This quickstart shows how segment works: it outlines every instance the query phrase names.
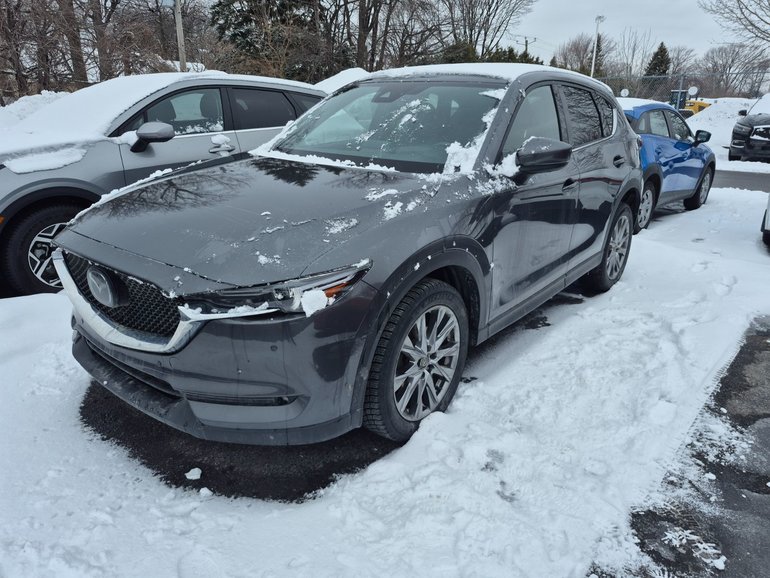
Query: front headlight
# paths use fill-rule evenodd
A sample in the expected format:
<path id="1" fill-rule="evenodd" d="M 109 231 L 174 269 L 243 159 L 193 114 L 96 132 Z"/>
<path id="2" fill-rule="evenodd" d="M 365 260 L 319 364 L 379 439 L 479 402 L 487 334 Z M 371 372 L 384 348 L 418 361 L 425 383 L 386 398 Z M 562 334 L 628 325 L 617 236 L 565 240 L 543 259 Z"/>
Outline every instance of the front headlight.
<path id="1" fill-rule="evenodd" d="M 181 313 L 189 319 L 194 321 L 255 316 L 273 313 L 282 313 L 287 314 L 304 312 L 307 316 L 329 305 L 346 294 L 366 273 L 371 267 L 371 260 L 365 259 L 353 265 L 330 271 L 273 284 L 239 288 L 204 294 L 189 296 L 184 306 L 179 308 Z"/>

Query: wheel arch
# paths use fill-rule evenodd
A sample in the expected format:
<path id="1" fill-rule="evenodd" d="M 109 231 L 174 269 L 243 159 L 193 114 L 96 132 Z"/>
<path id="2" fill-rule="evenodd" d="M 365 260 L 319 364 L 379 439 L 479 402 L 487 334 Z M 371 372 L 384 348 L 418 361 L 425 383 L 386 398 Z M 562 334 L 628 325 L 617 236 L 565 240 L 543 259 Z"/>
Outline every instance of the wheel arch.
<path id="1" fill-rule="evenodd" d="M 94 192 L 74 187 L 57 187 L 38 190 L 27 194 L 17 199 L 2 210 L 2 222 L 0 222 L 0 244 L 5 239 L 14 222 L 40 209 L 57 204 L 69 203 L 80 205 L 85 208 L 98 200 L 101 196 Z"/>
<path id="2" fill-rule="evenodd" d="M 433 278 L 445 282 L 456 289 L 462 298 L 469 316 L 470 347 L 486 339 L 488 332 L 487 324 L 488 308 L 488 276 L 491 271 L 491 265 L 484 250 L 479 243 L 470 237 L 456 236 L 438 241 L 423 248 L 412 255 L 398 267 L 377 287 L 380 297 L 378 307 L 364 324 L 366 328 L 376 327 L 376 331 L 368 331 L 355 380 L 355 384 L 351 404 L 351 413 L 360 426 L 362 417 L 369 372 L 376 349 L 387 321 L 395 308 L 413 286 L 426 278 Z"/>

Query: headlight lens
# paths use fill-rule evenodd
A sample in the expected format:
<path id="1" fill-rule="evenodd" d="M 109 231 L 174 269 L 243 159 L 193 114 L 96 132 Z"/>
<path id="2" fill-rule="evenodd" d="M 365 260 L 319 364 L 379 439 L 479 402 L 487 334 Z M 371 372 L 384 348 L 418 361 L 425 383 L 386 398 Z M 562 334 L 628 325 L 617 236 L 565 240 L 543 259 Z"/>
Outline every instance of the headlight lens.
<path id="1" fill-rule="evenodd" d="M 244 317 L 274 313 L 298 313 L 303 311 L 303 295 L 311 291 L 323 293 L 329 304 L 345 295 L 366 273 L 371 267 L 371 260 L 365 259 L 354 265 L 326 272 L 274 284 L 232 289 L 189 297 L 184 307 L 179 309 L 190 320 L 203 320 Z"/>

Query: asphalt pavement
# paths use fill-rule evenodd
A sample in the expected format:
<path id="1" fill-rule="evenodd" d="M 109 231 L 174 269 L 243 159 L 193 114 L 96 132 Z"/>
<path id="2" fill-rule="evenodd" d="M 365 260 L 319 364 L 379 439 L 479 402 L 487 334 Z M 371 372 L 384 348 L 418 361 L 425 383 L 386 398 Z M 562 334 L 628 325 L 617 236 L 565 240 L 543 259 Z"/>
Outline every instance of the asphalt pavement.
<path id="1" fill-rule="evenodd" d="M 770 173 L 753 173 L 721 170 L 717 169 L 713 184 L 714 187 L 727 187 L 762 191 L 770 193 Z"/>

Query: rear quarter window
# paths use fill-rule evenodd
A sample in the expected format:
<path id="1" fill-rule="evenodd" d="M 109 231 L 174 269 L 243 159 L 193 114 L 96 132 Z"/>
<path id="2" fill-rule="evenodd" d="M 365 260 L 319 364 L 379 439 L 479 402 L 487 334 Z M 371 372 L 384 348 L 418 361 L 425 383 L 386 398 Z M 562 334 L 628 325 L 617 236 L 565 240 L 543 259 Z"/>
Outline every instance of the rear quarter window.
<path id="1" fill-rule="evenodd" d="M 602 139 L 602 119 L 591 92 L 586 89 L 570 86 L 561 86 L 564 95 L 570 119 L 570 140 L 572 145 L 576 147 L 598 140 Z"/>

